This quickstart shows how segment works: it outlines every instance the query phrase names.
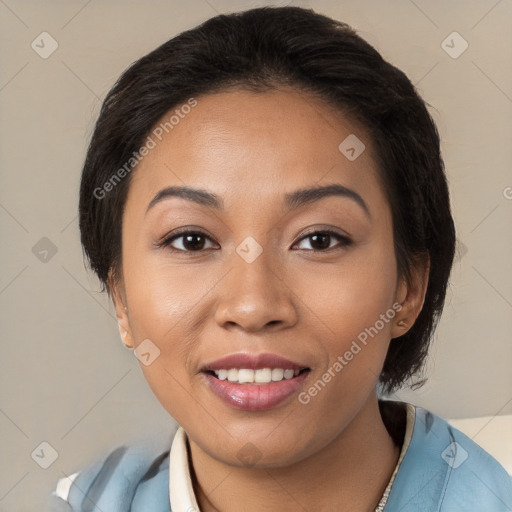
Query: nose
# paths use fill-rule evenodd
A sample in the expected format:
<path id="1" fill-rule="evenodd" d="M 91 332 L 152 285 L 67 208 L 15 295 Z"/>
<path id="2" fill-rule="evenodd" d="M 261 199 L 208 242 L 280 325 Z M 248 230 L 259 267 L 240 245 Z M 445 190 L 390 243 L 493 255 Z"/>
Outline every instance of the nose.
<path id="1" fill-rule="evenodd" d="M 221 283 L 220 298 L 218 302 L 215 317 L 217 324 L 223 328 L 237 326 L 248 332 L 255 332 L 265 328 L 277 329 L 293 326 L 297 321 L 296 296 L 282 269 L 282 263 L 268 251 L 263 251 L 254 261 L 246 260 L 235 252 L 232 259 L 233 266 Z"/>

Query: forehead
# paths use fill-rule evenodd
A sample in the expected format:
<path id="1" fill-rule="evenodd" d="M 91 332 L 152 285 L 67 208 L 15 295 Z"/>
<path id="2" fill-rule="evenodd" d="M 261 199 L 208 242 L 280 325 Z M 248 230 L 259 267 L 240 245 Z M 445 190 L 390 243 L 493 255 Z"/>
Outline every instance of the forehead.
<path id="1" fill-rule="evenodd" d="M 366 194 L 381 194 L 372 143 L 362 125 L 345 117 L 338 111 L 313 96 L 291 89 L 287 90 L 280 89 L 263 92 L 232 90 L 196 98 L 197 104 L 194 108 L 180 110 L 179 104 L 163 116 L 149 135 L 155 144 L 138 166 L 131 183 L 129 196 L 149 200 L 162 188 L 171 185 L 200 187 L 225 198 L 225 207 L 229 208 L 229 202 L 249 196 L 256 202 L 276 195 L 276 189 L 283 192 L 320 184 L 336 182 Z M 345 153 L 347 144 L 358 152 L 365 148 L 356 159 L 349 159 L 353 152 Z"/>

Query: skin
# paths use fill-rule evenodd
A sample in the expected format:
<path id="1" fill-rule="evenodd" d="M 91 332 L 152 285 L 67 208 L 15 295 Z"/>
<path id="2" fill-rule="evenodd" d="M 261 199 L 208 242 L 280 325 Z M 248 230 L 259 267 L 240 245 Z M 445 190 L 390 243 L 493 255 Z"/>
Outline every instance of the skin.
<path id="1" fill-rule="evenodd" d="M 380 182 L 372 142 L 363 127 L 311 96 L 283 88 L 262 94 L 235 89 L 197 98 L 199 104 L 147 155 L 133 174 L 123 219 L 122 240 L 122 271 L 119 281 L 111 280 L 112 297 L 125 344 L 135 347 L 148 338 L 162 351 L 150 366 L 139 365 L 157 399 L 188 433 L 195 491 L 201 510 L 229 512 L 271 510 L 374 511 L 400 455 L 383 423 L 378 408 L 376 385 L 391 338 L 404 334 L 412 326 L 423 304 L 429 268 L 416 268 L 408 284 L 397 275 L 390 207 Z M 320 378 L 340 355 L 346 352 L 357 335 L 375 323 L 395 302 L 402 305 L 401 311 L 305 406 L 294 396 L 270 410 L 253 412 L 237 410 L 213 395 L 200 371 L 204 364 L 234 353 L 272 353 L 307 364 L 311 368 L 302 391 Z M 286 209 L 283 194 L 299 189 L 334 183 L 350 188 L 362 197 L 369 209 L 369 217 L 357 202 L 347 197 L 330 196 L 294 209 Z M 146 214 L 147 206 L 160 190 L 171 185 L 199 187 L 223 198 L 223 212 L 176 197 L 157 202 Z M 198 253 L 180 237 L 171 246 L 158 248 L 153 245 L 178 228 L 186 226 L 206 233 Z M 352 132 L 367 146 L 357 160 L 349 161 L 337 147 Z M 248 235 L 254 238 L 264 251 L 253 263 L 247 263 L 235 250 Z M 328 250 L 305 235 L 331 228 L 353 241 L 347 246 L 335 237 L 327 238 Z M 254 464 L 244 464 L 236 453 L 250 441 L 261 456 Z M 396 324 L 405 319 L 405 328 Z"/>

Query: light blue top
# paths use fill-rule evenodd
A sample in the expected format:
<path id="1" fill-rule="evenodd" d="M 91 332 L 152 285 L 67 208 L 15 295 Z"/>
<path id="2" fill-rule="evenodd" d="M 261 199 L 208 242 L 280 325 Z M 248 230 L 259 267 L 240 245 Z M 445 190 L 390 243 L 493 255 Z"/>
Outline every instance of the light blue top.
<path id="1" fill-rule="evenodd" d="M 411 438 L 404 451 L 391 486 L 384 512 L 512 512 L 512 479 L 498 462 L 478 445 L 443 419 L 420 407 L 413 406 L 415 412 Z M 66 501 L 54 494 L 49 497 L 46 512 L 166 512 L 170 511 L 169 459 L 170 445 L 166 448 L 147 441 L 119 447 L 106 456 L 79 472 L 70 487 Z M 174 510 L 170 512 L 193 512 L 185 510 Z"/>

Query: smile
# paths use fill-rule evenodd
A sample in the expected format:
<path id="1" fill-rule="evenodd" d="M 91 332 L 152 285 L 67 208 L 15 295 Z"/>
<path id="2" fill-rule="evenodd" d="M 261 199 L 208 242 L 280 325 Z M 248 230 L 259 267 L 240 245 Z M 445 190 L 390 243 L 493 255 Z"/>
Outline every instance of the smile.
<path id="1" fill-rule="evenodd" d="M 208 387 L 221 400 L 232 407 L 248 411 L 260 411 L 270 409 L 282 403 L 301 388 L 311 369 L 305 365 L 293 362 L 276 355 L 268 354 L 253 355 L 245 354 L 235 354 L 204 366 L 201 373 L 205 376 Z"/>

